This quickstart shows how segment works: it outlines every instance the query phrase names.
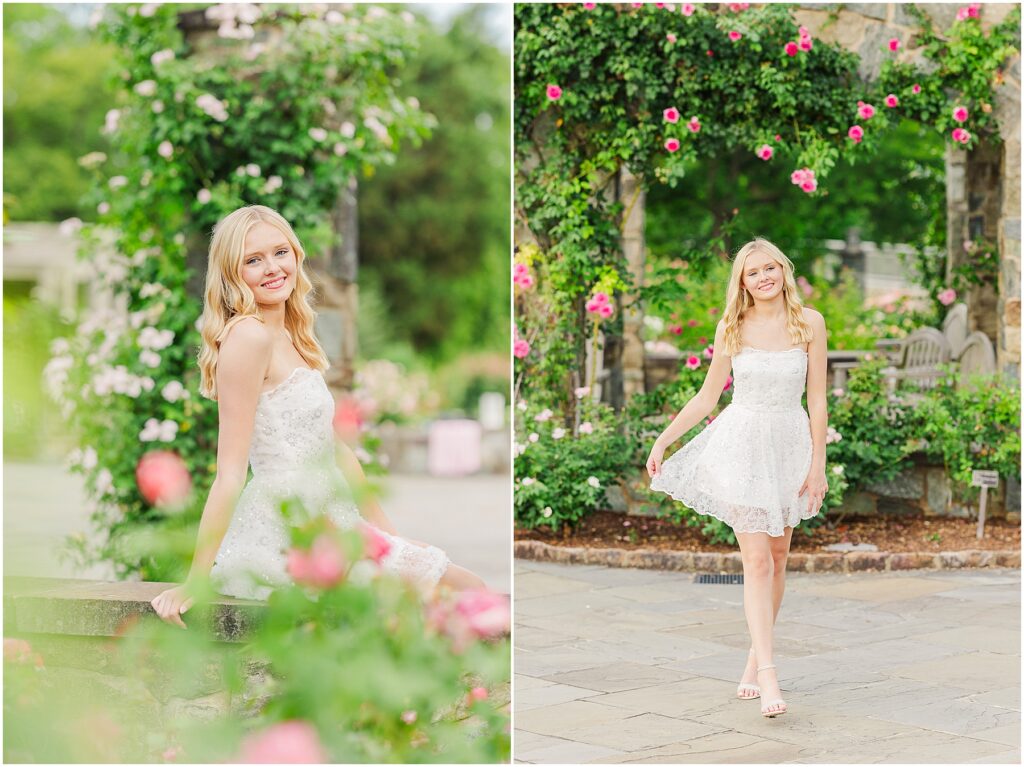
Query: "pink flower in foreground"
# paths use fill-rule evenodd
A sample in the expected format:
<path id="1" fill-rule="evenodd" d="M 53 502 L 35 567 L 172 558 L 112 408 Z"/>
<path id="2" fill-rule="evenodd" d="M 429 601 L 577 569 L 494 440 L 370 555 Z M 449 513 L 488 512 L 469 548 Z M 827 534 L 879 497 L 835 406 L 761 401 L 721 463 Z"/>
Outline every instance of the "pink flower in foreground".
<path id="1" fill-rule="evenodd" d="M 699 358 L 694 355 L 690 355 L 687 359 L 685 365 L 688 369 L 693 370 L 699 368 L 701 363 Z"/>
<path id="2" fill-rule="evenodd" d="M 330 588 L 343 581 L 347 568 L 347 561 L 337 542 L 329 534 L 319 534 L 308 551 L 292 547 L 288 552 L 286 568 L 288 573 L 296 583 L 317 588 Z"/>
<path id="3" fill-rule="evenodd" d="M 730 30 L 728 34 L 729 39 L 734 42 L 739 40 L 742 38 L 742 34 L 739 32 L 734 30 Z"/>
<path id="4" fill-rule="evenodd" d="M 848 133 L 849 138 L 853 140 L 855 143 L 859 143 L 862 141 L 864 134 L 863 129 L 858 125 L 854 125 L 849 128 Z"/>
<path id="5" fill-rule="evenodd" d="M 799 50 L 797 43 L 791 41 L 786 43 L 784 47 L 784 51 L 787 55 L 791 57 L 795 57 Z"/>
<path id="6" fill-rule="evenodd" d="M 467 704 L 472 705 L 472 703 L 479 701 L 486 700 L 488 696 L 487 688 L 480 686 L 475 686 L 467 694 Z"/>
<path id="7" fill-rule="evenodd" d="M 528 342 L 524 339 L 518 339 L 514 342 L 513 353 L 516 358 L 523 359 L 529 354 L 530 346 Z"/>
<path id="8" fill-rule="evenodd" d="M 957 295 L 955 290 L 951 288 L 947 288 L 939 293 L 937 296 L 939 302 L 946 306 L 952 304 L 956 299 Z"/>
<path id="9" fill-rule="evenodd" d="M 967 121 L 969 115 L 968 111 L 965 107 L 959 106 L 954 108 L 952 115 L 954 120 L 958 122 L 962 123 Z"/>
<path id="10" fill-rule="evenodd" d="M 918 95 L 921 91 L 921 87 L 920 85 L 915 83 L 912 87 L 911 90 L 914 95 Z"/>
<path id="11" fill-rule="evenodd" d="M 692 116 L 688 122 L 687 126 L 691 131 L 695 133 L 700 131 L 702 126 L 700 122 L 696 116 Z"/>
<path id="12" fill-rule="evenodd" d="M 597 307 L 608 304 L 610 301 L 608 294 L 602 291 L 597 291 L 592 295 L 592 299 Z"/>
<path id="13" fill-rule="evenodd" d="M 679 150 L 681 146 L 680 140 L 674 138 L 670 138 L 665 141 L 664 146 L 667 151 L 673 153 Z"/>
<path id="14" fill-rule="evenodd" d="M 390 539 L 379 529 L 373 525 L 365 524 L 361 524 L 360 529 L 364 544 L 364 556 L 374 561 L 379 564 L 387 555 L 390 551 L 392 546 Z"/>
<path id="15" fill-rule="evenodd" d="M 761 159 L 766 161 L 771 159 L 773 155 L 774 151 L 772 147 L 766 144 L 764 144 L 756 149 L 756 155 Z"/>
<path id="16" fill-rule="evenodd" d="M 673 124 L 678 122 L 680 118 L 680 114 L 678 110 L 674 107 L 668 107 L 663 112 L 663 116 L 664 120 L 668 122 Z"/>
<path id="17" fill-rule="evenodd" d="M 814 192 L 817 188 L 817 184 L 816 179 L 812 178 L 807 180 L 800 184 L 801 190 L 807 193 Z"/>
<path id="18" fill-rule="evenodd" d="M 292 720 L 275 724 L 263 730 L 249 734 L 243 739 L 238 763 L 270 764 L 275 763 L 324 763 L 328 761 L 328 756 L 321 743 L 314 725 L 304 721 Z"/>
<path id="19" fill-rule="evenodd" d="M 899 38 L 891 38 L 888 42 L 888 46 L 890 50 L 894 52 L 898 50 L 901 44 Z"/>
<path id="20" fill-rule="evenodd" d="M 802 37 L 797 44 L 799 49 L 803 51 L 808 51 L 812 50 L 813 46 L 813 40 L 809 37 Z"/>
<path id="21" fill-rule="evenodd" d="M 485 588 L 479 588 L 462 591 L 454 608 L 454 613 L 461 617 L 478 638 L 495 637 L 509 632 L 511 616 L 509 600 L 503 595 L 491 591 Z"/>
<path id="22" fill-rule="evenodd" d="M 959 143 L 966 144 L 970 141 L 971 135 L 967 130 L 961 128 L 957 128 L 952 131 L 952 138 Z"/>
<path id="23" fill-rule="evenodd" d="M 136 467 L 136 480 L 140 493 L 147 502 L 157 507 L 176 507 L 181 505 L 187 500 L 192 488 L 192 481 L 184 461 L 177 453 L 170 451 L 151 451 L 141 457 Z"/>
<path id="24" fill-rule="evenodd" d="M 888 94 L 885 98 L 885 102 L 886 106 L 890 108 L 894 108 L 898 106 L 899 102 L 898 97 L 894 94 Z"/>
<path id="25" fill-rule="evenodd" d="M 563 92 L 561 87 L 556 84 L 548 84 L 546 90 L 547 97 L 552 101 L 556 101 L 561 98 Z"/>
<path id="26" fill-rule="evenodd" d="M 681 7 L 681 11 L 682 15 L 689 17 L 695 12 L 695 5 L 688 3 L 683 3 Z"/>
<path id="27" fill-rule="evenodd" d="M 958 9 L 956 16 L 956 21 L 962 21 L 968 18 L 979 18 L 979 10 L 980 6 L 977 4 L 972 4 Z"/>
<path id="28" fill-rule="evenodd" d="M 673 33 L 667 33 L 666 36 L 666 40 L 670 43 L 676 43 L 677 41 L 677 36 Z"/>
<path id="29" fill-rule="evenodd" d="M 875 108 L 870 104 L 859 101 L 858 104 L 858 115 L 863 119 L 869 119 L 873 117 L 875 113 Z"/>
<path id="30" fill-rule="evenodd" d="M 797 169 L 791 173 L 791 182 L 795 185 L 800 185 L 806 180 L 813 178 L 814 174 L 809 168 L 805 168 L 801 169 Z"/>

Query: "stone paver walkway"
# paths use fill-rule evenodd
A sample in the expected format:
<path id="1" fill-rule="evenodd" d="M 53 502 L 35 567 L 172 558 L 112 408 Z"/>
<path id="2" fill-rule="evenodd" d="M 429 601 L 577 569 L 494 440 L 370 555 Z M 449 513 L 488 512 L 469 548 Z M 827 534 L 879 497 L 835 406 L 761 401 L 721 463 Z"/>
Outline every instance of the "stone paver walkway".
<path id="1" fill-rule="evenodd" d="M 771 720 L 759 715 L 759 702 L 734 698 L 749 646 L 740 585 L 695 584 L 691 573 L 515 561 L 514 756 L 522 763 L 1020 763 L 1020 570 L 1008 569 L 841 574 L 790 574 L 776 629 L 775 660 L 789 713 Z"/>

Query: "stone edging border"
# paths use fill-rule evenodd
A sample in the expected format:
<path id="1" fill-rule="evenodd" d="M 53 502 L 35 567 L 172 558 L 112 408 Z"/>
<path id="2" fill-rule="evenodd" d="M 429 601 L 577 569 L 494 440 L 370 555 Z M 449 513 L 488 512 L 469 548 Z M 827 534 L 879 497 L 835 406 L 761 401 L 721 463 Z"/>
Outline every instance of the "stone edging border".
<path id="1" fill-rule="evenodd" d="M 573 564 L 581 564 L 675 571 L 742 573 L 742 562 L 739 552 L 699 552 L 640 549 L 561 547 L 534 540 L 516 540 L 514 544 L 514 557 L 518 559 Z M 987 567 L 1021 568 L 1021 550 L 965 550 L 939 553 L 921 552 L 913 553 L 867 552 L 825 553 L 818 554 L 790 553 L 786 571 L 815 573 L 820 572 L 896 571 L 914 569 L 934 569 L 938 570 Z"/>

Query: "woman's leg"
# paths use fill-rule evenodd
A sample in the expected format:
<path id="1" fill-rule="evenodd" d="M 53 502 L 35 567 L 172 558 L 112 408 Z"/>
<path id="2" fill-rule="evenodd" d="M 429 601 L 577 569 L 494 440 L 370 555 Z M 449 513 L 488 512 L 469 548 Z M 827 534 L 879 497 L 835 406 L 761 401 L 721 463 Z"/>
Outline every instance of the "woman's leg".
<path id="1" fill-rule="evenodd" d="M 762 666 L 772 663 L 772 631 L 774 616 L 772 593 L 774 577 L 774 561 L 768 535 L 764 533 L 735 533 L 739 542 L 744 572 L 744 609 L 758 665 Z M 777 698 L 781 695 L 774 669 L 767 669 L 758 675 L 762 698 Z"/>
<path id="2" fill-rule="evenodd" d="M 785 527 L 783 536 L 768 538 L 773 565 L 772 591 L 772 604 L 773 608 L 772 625 L 776 622 L 781 605 L 785 588 L 786 569 L 793 530 L 793 527 Z M 740 683 L 751 684 L 756 684 L 756 668 L 758 664 L 756 656 L 753 652 L 748 652 L 747 662 Z"/>
<path id="3" fill-rule="evenodd" d="M 447 587 L 456 591 L 481 588 L 486 588 L 486 584 L 479 576 L 465 568 L 454 564 L 450 564 L 437 585 Z"/>

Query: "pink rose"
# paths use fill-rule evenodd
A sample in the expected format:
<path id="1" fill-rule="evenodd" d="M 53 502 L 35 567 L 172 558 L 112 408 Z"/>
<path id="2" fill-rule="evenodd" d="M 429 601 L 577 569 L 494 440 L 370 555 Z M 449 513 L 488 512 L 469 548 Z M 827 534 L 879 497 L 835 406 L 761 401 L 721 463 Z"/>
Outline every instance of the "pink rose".
<path id="1" fill-rule="evenodd" d="M 912 93 L 916 95 L 920 93 L 921 91 L 921 87 L 920 85 L 915 83 L 912 87 L 911 89 Z"/>
<path id="2" fill-rule="evenodd" d="M 952 131 L 952 138 L 959 143 L 966 144 L 970 141 L 971 135 L 969 132 L 962 128 L 957 128 Z"/>
<path id="3" fill-rule="evenodd" d="M 858 115 L 863 119 L 869 119 L 874 116 L 875 110 L 873 106 L 863 102 L 858 102 Z"/>
<path id="4" fill-rule="evenodd" d="M 548 84 L 546 89 L 547 97 L 552 101 L 556 101 L 561 98 L 563 92 L 561 87 L 555 84 Z"/>
<path id="5" fill-rule="evenodd" d="M 693 115 L 690 119 L 687 126 L 690 130 L 695 133 L 701 131 L 701 124 L 697 117 Z"/>
<path id="6" fill-rule="evenodd" d="M 528 267 L 523 263 L 518 262 L 514 264 L 514 276 L 519 277 L 523 275 L 528 273 Z"/>
<path id="7" fill-rule="evenodd" d="M 885 98 L 885 103 L 887 107 L 894 108 L 898 106 L 899 102 L 898 97 L 894 94 L 888 94 Z"/>
<path id="8" fill-rule="evenodd" d="M 733 377 L 730 375 L 728 375 L 723 390 L 724 391 L 728 390 L 731 386 L 733 381 Z"/>
<path id="9" fill-rule="evenodd" d="M 669 107 L 664 110 L 663 115 L 664 120 L 668 122 L 673 124 L 678 122 L 680 118 L 680 114 L 678 110 L 674 107 Z"/>
<path id="10" fill-rule="evenodd" d="M 863 129 L 858 125 L 854 125 L 849 128 L 848 132 L 848 136 L 856 143 L 860 143 L 862 141 L 864 134 Z"/>
<path id="11" fill-rule="evenodd" d="M 380 564 L 390 551 L 392 546 L 390 539 L 378 528 L 369 524 L 361 524 L 360 529 L 364 544 L 364 556 Z"/>
<path id="12" fill-rule="evenodd" d="M 584 2 L 583 5 L 584 9 L 588 10 L 592 10 L 596 8 L 596 3 L 592 2 Z"/>
<path id="13" fill-rule="evenodd" d="M 515 357 L 521 359 L 525 358 L 529 354 L 530 348 L 530 344 L 524 339 L 519 339 L 514 342 L 513 352 Z"/>
<path id="14" fill-rule="evenodd" d="M 177 453 L 170 451 L 152 451 L 145 454 L 140 458 L 136 467 L 136 480 L 140 493 L 147 502 L 154 506 L 171 508 L 183 505 L 191 493 L 192 485 L 191 478 L 184 461 Z"/>
<path id="15" fill-rule="evenodd" d="M 681 7 L 681 13 L 685 16 L 690 17 L 695 11 L 695 5 L 688 3 L 684 3 Z"/>
<path id="16" fill-rule="evenodd" d="M 418 715 L 416 711 L 411 709 L 405 711 L 400 715 L 400 719 L 406 724 L 411 725 L 417 721 Z"/>
<path id="17" fill-rule="evenodd" d="M 808 51 L 812 50 L 813 46 L 813 40 L 809 37 L 802 37 L 798 43 L 798 48 L 803 51 Z"/>
<path id="18" fill-rule="evenodd" d="M 810 31 L 807 27 L 801 25 L 798 28 L 798 34 L 800 38 L 806 38 L 811 36 Z"/>
<path id="19" fill-rule="evenodd" d="M 472 703 L 479 701 L 486 700 L 488 696 L 487 688 L 480 686 L 478 686 L 471 689 L 467 694 L 467 704 L 472 705 Z"/>
<path id="20" fill-rule="evenodd" d="M 900 46 L 900 40 L 897 38 L 891 38 L 888 42 L 888 46 L 890 50 L 894 52 L 898 50 Z"/>
<path id="21" fill-rule="evenodd" d="M 698 324 L 697 320 L 693 319 L 691 319 L 687 321 L 688 328 L 689 327 L 696 327 Z"/>
<path id="22" fill-rule="evenodd" d="M 781 141 L 781 136 L 780 134 L 776 134 L 773 139 L 777 142 Z"/>
<path id="23" fill-rule="evenodd" d="M 341 440 L 348 444 L 357 444 L 364 421 L 363 409 L 358 400 L 351 396 L 343 396 L 338 399 L 335 408 L 335 412 L 332 421 L 334 432 Z"/>
<path id="24" fill-rule="evenodd" d="M 705 359 L 711 359 L 713 356 L 714 349 L 713 345 L 708 345 L 703 351 L 703 355 Z"/>
<path id="25" fill-rule="evenodd" d="M 806 168 L 795 170 L 791 175 L 791 182 L 795 185 L 799 186 L 809 181 L 812 181 L 816 178 L 814 173 L 811 169 L 804 167 Z"/>
<path id="26" fill-rule="evenodd" d="M 733 30 L 728 32 L 728 36 L 730 40 L 734 42 L 739 40 L 742 38 L 742 34 L 737 31 Z"/>
<path id="27" fill-rule="evenodd" d="M 694 355 L 690 355 L 687 359 L 685 365 L 688 369 L 693 370 L 699 368 L 701 363 L 699 358 Z"/>
<path id="28" fill-rule="evenodd" d="M 593 427 L 592 423 L 588 421 L 580 424 L 579 429 L 580 434 L 591 434 L 593 431 Z"/>
<path id="29" fill-rule="evenodd" d="M 264 730 L 248 734 L 242 741 L 240 756 L 236 763 L 256 763 L 260 764 L 285 763 L 326 763 L 329 758 L 321 743 L 316 728 L 308 722 L 296 720 L 275 723 Z"/>
<path id="30" fill-rule="evenodd" d="M 756 155 L 761 159 L 766 161 L 771 159 L 774 151 L 772 147 L 766 144 L 764 144 L 756 149 Z"/>
<path id="31" fill-rule="evenodd" d="M 593 294 L 592 299 L 598 306 L 609 304 L 610 300 L 608 294 L 602 291 L 598 291 Z"/>
<path id="32" fill-rule="evenodd" d="M 729 3 L 728 6 L 729 10 L 735 13 L 739 13 L 749 8 L 750 3 Z"/>
<path id="33" fill-rule="evenodd" d="M 807 180 L 800 184 L 800 187 L 804 192 L 809 193 L 815 191 L 817 187 L 816 179 L 812 178 Z"/>
<path id="34" fill-rule="evenodd" d="M 485 588 L 477 588 L 461 592 L 453 612 L 463 619 L 474 634 L 480 638 L 499 636 L 509 632 L 511 617 L 509 601 L 504 595 L 493 592 Z"/>
<path id="35" fill-rule="evenodd" d="M 968 118 L 969 114 L 967 109 L 963 106 L 959 106 L 954 109 L 952 115 L 954 120 L 961 123 L 966 122 Z"/>
<path id="36" fill-rule="evenodd" d="M 682 326 L 678 325 L 673 325 L 668 328 L 670 333 L 678 336 L 682 334 L 683 330 Z"/>
<path id="37" fill-rule="evenodd" d="M 680 140 L 674 138 L 670 138 L 665 141 L 664 146 L 667 151 L 673 153 L 679 150 L 681 146 Z"/>
<path id="38" fill-rule="evenodd" d="M 940 303 L 941 303 L 945 306 L 952 304 L 956 299 L 957 295 L 955 290 L 951 288 L 947 288 L 939 293 L 937 297 Z"/>
<path id="39" fill-rule="evenodd" d="M 677 41 L 677 36 L 673 33 L 667 33 L 666 36 L 666 40 L 670 43 L 676 43 Z"/>
<path id="40" fill-rule="evenodd" d="M 317 588 L 330 588 L 341 582 L 346 574 L 347 562 L 337 542 L 329 534 L 319 534 L 308 551 L 295 548 L 288 549 L 286 570 L 296 583 Z"/>
<path id="41" fill-rule="evenodd" d="M 609 304 L 603 304 L 599 309 L 599 314 L 604 318 L 611 317 L 614 311 L 613 307 Z"/>
<path id="42" fill-rule="evenodd" d="M 705 337 L 701 337 L 698 339 L 698 343 L 702 345 L 706 345 L 708 339 Z"/>
<path id="43" fill-rule="evenodd" d="M 799 49 L 797 43 L 791 41 L 786 43 L 784 47 L 784 51 L 788 56 L 793 57 L 797 55 Z"/>

